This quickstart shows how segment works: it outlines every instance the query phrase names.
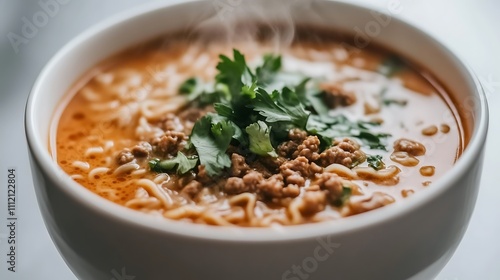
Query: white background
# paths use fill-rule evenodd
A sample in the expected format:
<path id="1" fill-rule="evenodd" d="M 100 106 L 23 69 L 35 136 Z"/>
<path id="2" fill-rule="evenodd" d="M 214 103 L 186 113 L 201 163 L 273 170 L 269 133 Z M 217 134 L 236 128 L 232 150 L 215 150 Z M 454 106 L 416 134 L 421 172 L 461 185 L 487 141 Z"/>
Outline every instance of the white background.
<path id="1" fill-rule="evenodd" d="M 0 220 L 0 279 L 39 279 L 70 280 L 75 278 L 58 253 L 49 237 L 40 215 L 34 193 L 23 127 L 23 117 L 25 102 L 31 86 L 43 66 L 58 49 L 76 35 L 93 24 L 113 14 L 145 2 L 138 0 L 66 0 L 67 4 L 59 6 L 59 10 L 26 44 L 19 46 L 17 54 L 6 34 L 12 32 L 20 35 L 24 16 L 31 21 L 35 13 L 42 10 L 37 1 L 19 0 L 0 0 Z M 498 169 L 500 153 L 500 48 L 500 0 L 400 0 L 403 9 L 399 16 L 432 34 L 473 67 L 485 86 L 490 108 L 490 130 L 486 153 L 486 161 L 477 205 L 465 237 L 451 260 L 438 277 L 438 280 L 500 279 L 500 173 Z M 6 203 L 6 174 L 9 167 L 17 168 L 18 187 L 17 230 L 18 252 L 17 273 L 6 271 L 6 241 L 7 229 L 5 225 L 7 208 Z M 357 0 L 352 2 L 370 3 L 380 10 L 386 10 L 389 3 L 397 0 Z"/>

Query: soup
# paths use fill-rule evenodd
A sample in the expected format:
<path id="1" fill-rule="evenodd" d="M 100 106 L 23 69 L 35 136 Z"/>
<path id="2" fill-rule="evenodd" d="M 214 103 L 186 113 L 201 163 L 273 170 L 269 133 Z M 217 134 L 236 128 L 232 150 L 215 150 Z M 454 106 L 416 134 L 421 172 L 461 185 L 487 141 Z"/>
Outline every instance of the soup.
<path id="1" fill-rule="evenodd" d="M 460 116 L 443 87 L 426 72 L 376 45 L 358 50 L 345 43 L 336 31 L 299 28 L 292 44 L 278 48 L 264 36 L 255 40 L 241 40 L 227 44 L 222 40 L 174 34 L 131 49 L 97 65 L 68 91 L 68 100 L 61 105 L 61 113 L 55 117 L 52 153 L 59 166 L 77 182 L 98 195 L 128 208 L 170 219 L 211 225 L 261 227 L 277 225 L 292 225 L 338 219 L 362 213 L 394 203 L 402 203 L 415 193 L 431 187 L 454 163 L 463 151 L 466 142 Z"/>

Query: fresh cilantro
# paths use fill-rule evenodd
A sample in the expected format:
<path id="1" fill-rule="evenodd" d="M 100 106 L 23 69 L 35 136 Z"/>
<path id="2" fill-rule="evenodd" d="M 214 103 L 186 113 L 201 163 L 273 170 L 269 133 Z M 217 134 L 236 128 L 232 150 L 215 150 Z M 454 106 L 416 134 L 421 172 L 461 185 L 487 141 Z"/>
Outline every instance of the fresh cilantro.
<path id="1" fill-rule="evenodd" d="M 275 76 L 281 68 L 281 56 L 279 55 L 268 54 L 263 56 L 263 64 L 260 66 L 256 68 L 256 78 L 259 84 L 263 86 L 268 84 L 272 82 L 275 77 Z"/>
<path id="2" fill-rule="evenodd" d="M 190 138 L 190 142 L 196 150 L 200 160 L 200 164 L 204 166 L 209 176 L 214 176 L 219 174 L 223 169 L 231 166 L 231 161 L 226 152 L 232 139 L 235 134 L 235 129 L 229 120 L 223 120 L 213 123 L 211 114 L 207 114 L 195 123 Z"/>
<path id="3" fill-rule="evenodd" d="M 271 143 L 270 137 L 270 133 L 271 129 L 266 123 L 262 121 L 257 122 L 252 124 L 246 127 L 245 131 L 248 133 L 249 137 L 250 146 L 249 147 L 250 151 L 258 155 L 265 156 L 277 157 L 278 156 L 274 148 Z"/>
<path id="4" fill-rule="evenodd" d="M 382 100 L 383 104 L 387 106 L 392 104 L 401 106 L 403 107 L 407 105 L 407 100 L 393 99 L 384 99 Z"/>
<path id="5" fill-rule="evenodd" d="M 378 171 L 379 170 L 384 168 L 385 166 L 385 165 L 382 160 L 383 159 L 381 155 L 368 155 L 367 158 L 368 166 L 369 166 Z"/>
<path id="6" fill-rule="evenodd" d="M 257 91 L 253 104 L 253 110 L 257 112 L 264 117 L 266 121 L 270 123 L 279 122 L 290 122 L 300 128 L 305 128 L 309 115 L 306 111 L 295 93 L 288 88 L 284 88 L 281 93 L 278 91 L 274 91 L 270 96 L 264 89 L 260 88 Z"/>
<path id="7" fill-rule="evenodd" d="M 216 82 L 219 84 L 223 84 L 227 85 L 232 101 L 238 102 L 241 96 L 241 91 L 244 85 L 251 85 L 255 81 L 255 77 L 248 67 L 246 63 L 245 58 L 238 50 L 233 50 L 233 60 L 224 55 L 220 55 L 220 61 L 216 67 L 219 72 L 216 77 Z"/>
<path id="8" fill-rule="evenodd" d="M 349 199 L 350 198 L 352 194 L 352 190 L 351 188 L 347 186 L 343 186 L 342 188 L 342 192 L 339 198 L 333 202 L 333 205 L 339 207 L 343 206 Z"/>
<path id="9" fill-rule="evenodd" d="M 326 116 L 322 117 L 314 115 L 310 117 L 306 127 L 309 133 L 317 136 L 326 141 L 341 137 L 354 137 L 361 141 L 363 145 L 367 146 L 371 149 L 375 149 L 386 150 L 385 139 L 390 136 L 390 134 L 373 132 L 373 127 L 381 125 L 375 122 L 357 121 L 352 121 L 343 115 L 331 116 Z"/>
<path id="10" fill-rule="evenodd" d="M 179 88 L 179 92 L 186 95 L 189 102 L 197 102 L 201 106 L 203 106 L 217 102 L 220 102 L 228 98 L 227 97 L 223 90 L 214 89 L 214 85 L 207 83 L 205 83 L 199 79 L 195 78 L 188 78 Z"/>
<path id="11" fill-rule="evenodd" d="M 157 172 L 161 172 L 174 171 L 179 174 L 184 174 L 193 169 L 197 164 L 198 160 L 198 156 L 190 156 L 188 157 L 181 152 L 178 152 L 177 156 L 173 158 L 164 160 L 156 159 L 149 161 L 149 166 L 151 170 Z"/>
<path id="12" fill-rule="evenodd" d="M 233 50 L 233 58 L 221 55 L 214 84 L 209 84 L 195 78 L 187 79 L 178 90 L 188 96 L 188 100 L 200 106 L 211 104 L 217 112 L 208 114 L 196 122 L 190 136 L 189 149 L 195 149 L 199 157 L 199 164 L 204 165 L 209 176 L 219 175 L 225 168 L 230 167 L 231 163 L 227 150 L 231 144 L 241 150 L 261 156 L 277 156 L 274 147 L 288 139 L 288 132 L 292 129 L 297 128 L 319 137 L 322 150 L 330 147 L 337 137 L 355 137 L 364 145 L 374 149 L 385 149 L 385 140 L 390 134 L 372 132 L 373 128 L 379 124 L 361 121 L 352 121 L 343 115 L 331 116 L 331 111 L 324 102 L 324 93 L 319 86 L 321 79 L 307 77 L 300 73 L 288 73 L 281 70 L 281 55 L 267 55 L 263 57 L 263 62 L 252 71 L 247 65 L 244 55 L 237 50 Z M 398 63 L 388 63 L 381 65 L 381 72 L 391 76 L 392 66 Z M 166 161 L 163 165 L 174 169 L 173 162 Z"/>

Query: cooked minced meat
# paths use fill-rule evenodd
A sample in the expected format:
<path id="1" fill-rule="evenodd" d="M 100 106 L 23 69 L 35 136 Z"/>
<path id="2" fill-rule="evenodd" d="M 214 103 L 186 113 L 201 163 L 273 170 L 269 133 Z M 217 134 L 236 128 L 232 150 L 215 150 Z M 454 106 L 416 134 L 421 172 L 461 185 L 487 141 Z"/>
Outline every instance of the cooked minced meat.
<path id="1" fill-rule="evenodd" d="M 321 191 L 309 191 L 304 193 L 303 198 L 302 205 L 300 209 L 301 213 L 305 216 L 311 216 L 315 214 L 324 210 L 326 206 L 325 207 L 326 201 L 326 197 L 325 192 Z"/>
<path id="2" fill-rule="evenodd" d="M 231 156 L 231 170 L 230 172 L 232 176 L 241 177 L 245 174 L 250 170 L 250 168 L 246 162 L 245 157 L 242 156 L 234 152 Z"/>
<path id="3" fill-rule="evenodd" d="M 116 159 L 116 161 L 118 165 L 122 165 L 131 162 L 133 159 L 134 161 L 134 156 L 130 150 L 131 149 L 125 148 L 117 154 Z"/>
<path id="4" fill-rule="evenodd" d="M 312 161 L 316 161 L 320 156 L 318 152 L 319 152 L 320 141 L 318 137 L 316 136 L 308 136 L 301 144 L 297 146 L 296 150 L 292 153 L 292 158 L 295 158 L 299 156 L 303 156 L 307 158 L 308 160 Z"/>
<path id="5" fill-rule="evenodd" d="M 202 188 L 202 184 L 199 182 L 195 180 L 191 180 L 186 186 L 184 186 L 181 192 L 181 194 L 185 194 L 190 197 L 193 198 L 196 194 L 200 193 L 199 192 Z"/>
<path id="6" fill-rule="evenodd" d="M 187 137 L 186 137 L 185 133 L 177 131 L 169 130 L 170 131 L 165 131 L 164 135 L 163 135 L 152 140 L 151 144 L 156 153 L 168 155 L 174 155 L 182 148 L 183 144 Z"/>
<path id="7" fill-rule="evenodd" d="M 299 129 L 293 129 L 289 131 L 288 137 L 290 140 L 282 143 L 278 146 L 277 151 L 278 154 L 283 157 L 291 157 L 293 153 L 297 150 L 298 146 L 308 137 L 307 132 L 304 131 Z"/>
<path id="8" fill-rule="evenodd" d="M 322 166 L 327 166 L 334 163 L 338 163 L 350 168 L 365 161 L 367 156 L 360 149 L 360 145 L 348 138 L 345 138 L 331 147 L 327 149 L 321 153 L 317 162 Z"/>
<path id="9" fill-rule="evenodd" d="M 141 142 L 132 148 L 131 152 L 135 157 L 142 158 L 148 157 L 152 151 L 152 147 L 150 143 L 143 141 Z"/>
<path id="10" fill-rule="evenodd" d="M 341 179 L 337 174 L 325 172 L 323 173 L 316 174 L 315 178 L 311 184 L 318 185 L 320 189 L 325 190 L 327 194 L 328 200 L 332 203 L 336 202 L 342 197 L 343 187 Z"/>

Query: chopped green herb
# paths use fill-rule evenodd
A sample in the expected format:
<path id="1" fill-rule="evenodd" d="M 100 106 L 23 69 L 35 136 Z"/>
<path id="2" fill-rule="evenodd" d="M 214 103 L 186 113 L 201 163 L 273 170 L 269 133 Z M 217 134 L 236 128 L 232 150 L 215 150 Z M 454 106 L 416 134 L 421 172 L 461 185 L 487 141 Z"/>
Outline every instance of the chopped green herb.
<path id="1" fill-rule="evenodd" d="M 274 147 L 285 140 L 290 129 L 297 128 L 319 137 L 322 149 L 329 148 L 336 137 L 355 137 L 363 144 L 373 149 L 386 149 L 384 141 L 390 134 L 372 132 L 373 128 L 380 124 L 363 121 L 352 121 L 343 115 L 331 116 L 330 109 L 324 104 L 323 93 L 318 86 L 319 80 L 295 73 L 281 72 L 281 55 L 266 55 L 263 59 L 263 63 L 252 71 L 246 63 L 245 57 L 237 50 L 233 50 L 233 59 L 221 54 L 215 84 L 207 84 L 195 78 L 188 79 L 181 86 L 179 91 L 188 95 L 188 100 L 196 102 L 200 105 L 213 104 L 216 114 L 210 113 L 196 122 L 191 133 L 189 144 L 199 154 L 199 164 L 204 165 L 208 175 L 215 176 L 232 164 L 227 151 L 230 144 L 237 146 L 241 149 L 262 156 L 277 156 Z"/>
<path id="2" fill-rule="evenodd" d="M 383 104 L 387 106 L 392 104 L 402 106 L 406 106 L 407 104 L 407 100 L 391 99 L 384 99 L 382 100 Z"/>
<path id="3" fill-rule="evenodd" d="M 256 76 L 257 80 L 259 83 L 259 85 L 264 85 L 268 84 L 272 82 L 276 74 L 281 68 L 281 55 L 276 55 L 268 54 L 263 56 L 263 64 L 260 66 L 256 68 Z"/>
<path id="4" fill-rule="evenodd" d="M 352 194 L 352 190 L 351 188 L 347 186 L 343 186 L 342 188 L 342 192 L 340 198 L 333 202 L 333 206 L 334 205 L 338 207 L 342 206 L 348 201 Z"/>
<path id="5" fill-rule="evenodd" d="M 249 136 L 250 145 L 249 147 L 250 151 L 258 155 L 265 156 L 277 157 L 278 156 L 275 151 L 271 143 L 270 136 L 270 132 L 271 128 L 267 126 L 266 122 L 259 121 L 250 125 L 245 129 Z"/>
<path id="6" fill-rule="evenodd" d="M 383 159 L 381 155 L 368 155 L 367 158 L 368 165 L 377 171 L 382 169 L 386 166 L 385 165 L 382 160 Z"/>
<path id="7" fill-rule="evenodd" d="M 156 159 L 149 161 L 149 166 L 151 170 L 157 172 L 161 172 L 174 171 L 179 174 L 184 174 L 193 169 L 197 164 L 198 160 L 198 156 L 190 156 L 188 157 L 181 152 L 178 152 L 177 156 L 173 158 L 164 160 Z"/>
<path id="8" fill-rule="evenodd" d="M 205 166 L 208 175 L 213 176 L 218 175 L 223 169 L 231 166 L 231 162 L 229 157 L 226 153 L 232 138 L 235 134 L 235 129 L 233 124 L 228 120 L 221 120 L 218 122 L 212 123 L 212 114 L 208 114 L 195 123 L 190 138 L 190 142 L 196 150 L 200 160 L 200 164 Z"/>

